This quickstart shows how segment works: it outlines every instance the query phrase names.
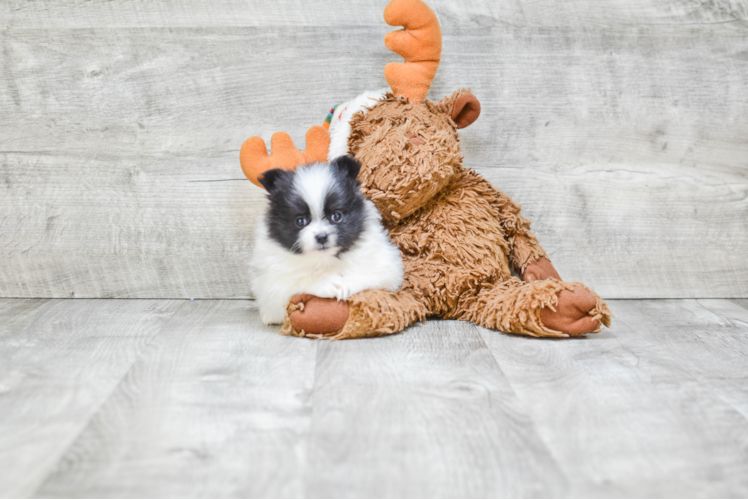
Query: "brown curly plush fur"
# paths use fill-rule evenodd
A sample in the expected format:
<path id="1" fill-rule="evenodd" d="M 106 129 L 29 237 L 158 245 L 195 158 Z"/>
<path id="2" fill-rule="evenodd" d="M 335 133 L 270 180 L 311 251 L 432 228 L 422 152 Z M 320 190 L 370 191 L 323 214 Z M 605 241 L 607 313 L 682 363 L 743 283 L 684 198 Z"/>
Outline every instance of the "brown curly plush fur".
<path id="1" fill-rule="evenodd" d="M 430 316 L 471 321 L 485 327 L 534 336 L 565 337 L 569 333 L 551 329 L 542 323 L 541 312 L 545 307 L 554 311 L 561 291 L 581 288 L 591 293 L 591 309 L 584 311 L 598 328 L 610 324 L 610 312 L 599 296 L 581 284 L 549 279 L 527 283 L 511 276 L 511 268 L 522 274 L 529 264 L 548 257 L 530 230 L 530 222 L 520 215 L 520 207 L 507 196 L 494 188 L 476 172 L 463 168 L 459 137 L 452 113 L 456 98 L 470 91 L 461 90 L 437 103 L 427 100 L 417 103 L 389 94 L 365 113 L 359 113 L 352 119 L 348 150 L 363 164 L 359 177 L 363 191 L 378 207 L 392 239 L 402 251 L 405 268 L 405 281 L 397 294 L 376 290 L 359 293 L 349 299 L 349 317 L 341 329 L 313 336 L 340 339 L 383 335 L 399 332 L 413 322 Z M 305 332 L 294 329 L 289 315 L 283 330 L 286 334 L 305 336 Z"/>

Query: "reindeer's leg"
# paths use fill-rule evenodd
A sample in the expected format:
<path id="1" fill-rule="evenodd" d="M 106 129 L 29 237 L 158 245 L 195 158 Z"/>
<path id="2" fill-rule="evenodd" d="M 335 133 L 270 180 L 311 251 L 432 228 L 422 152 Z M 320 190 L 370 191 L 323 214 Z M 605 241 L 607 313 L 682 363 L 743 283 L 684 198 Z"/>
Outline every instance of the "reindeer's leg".
<path id="1" fill-rule="evenodd" d="M 286 318 L 280 334 L 317 338 L 326 338 L 334 340 L 381 336 L 400 332 L 413 322 L 426 319 L 427 308 L 415 299 L 408 291 L 390 292 L 379 290 L 368 290 L 351 296 L 347 301 L 339 301 L 307 295 L 296 295 L 288 305 Z"/>
<path id="2" fill-rule="evenodd" d="M 490 205 L 494 216 L 505 237 L 509 247 L 508 255 L 510 264 L 518 273 L 523 274 L 529 264 L 543 259 L 551 271 L 546 277 L 554 277 L 555 272 L 544 250 L 531 230 L 530 221 L 521 215 L 521 207 L 508 196 L 495 188 L 477 173 L 471 170 L 465 172 L 461 182 L 476 195 Z"/>
<path id="3" fill-rule="evenodd" d="M 536 337 L 566 337 L 598 332 L 603 325 L 609 326 L 610 320 L 610 311 L 598 295 L 581 283 L 566 282 L 550 279 L 527 283 L 513 278 L 507 281 L 484 288 L 477 294 L 465 298 L 459 319 L 468 320 L 487 328 L 496 329 L 511 333 L 528 335 Z"/>

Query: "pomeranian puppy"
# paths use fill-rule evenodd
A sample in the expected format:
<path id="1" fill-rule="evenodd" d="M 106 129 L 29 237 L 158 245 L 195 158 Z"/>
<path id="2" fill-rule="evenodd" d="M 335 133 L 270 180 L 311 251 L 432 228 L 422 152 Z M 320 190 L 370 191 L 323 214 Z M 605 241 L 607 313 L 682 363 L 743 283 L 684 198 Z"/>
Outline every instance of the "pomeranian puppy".
<path id="1" fill-rule="evenodd" d="M 268 193 L 269 205 L 267 212 L 258 219 L 255 245 L 251 262 L 252 290 L 259 306 L 262 321 L 266 324 L 283 323 L 287 304 L 293 295 L 303 293 L 344 301 L 353 294 L 370 289 L 397 290 L 403 281 L 403 265 L 400 252 L 390 241 L 381 223 L 381 217 L 374 204 L 362 195 L 357 177 L 361 166 L 352 156 L 343 156 L 330 163 L 317 163 L 299 167 L 294 171 L 275 169 L 265 172 L 259 180 Z"/>

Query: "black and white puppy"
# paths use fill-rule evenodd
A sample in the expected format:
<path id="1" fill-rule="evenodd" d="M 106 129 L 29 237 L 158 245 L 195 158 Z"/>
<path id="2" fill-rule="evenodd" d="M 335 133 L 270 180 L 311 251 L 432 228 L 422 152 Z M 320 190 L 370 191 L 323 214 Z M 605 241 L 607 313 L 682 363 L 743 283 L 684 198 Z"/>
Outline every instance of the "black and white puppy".
<path id="1" fill-rule="evenodd" d="M 252 289 L 258 303 L 262 321 L 266 324 L 283 322 L 287 303 L 294 294 L 307 293 L 322 297 L 344 300 L 356 293 L 370 289 L 397 290 L 403 281 L 403 266 L 400 252 L 390 241 L 381 223 L 381 217 L 374 204 L 363 196 L 356 179 L 361 165 L 351 156 L 343 156 L 330 163 L 317 163 L 299 167 L 294 171 L 275 169 L 265 172 L 259 180 L 268 193 L 269 205 L 267 212 L 258 219 L 255 245 L 251 261 Z"/>

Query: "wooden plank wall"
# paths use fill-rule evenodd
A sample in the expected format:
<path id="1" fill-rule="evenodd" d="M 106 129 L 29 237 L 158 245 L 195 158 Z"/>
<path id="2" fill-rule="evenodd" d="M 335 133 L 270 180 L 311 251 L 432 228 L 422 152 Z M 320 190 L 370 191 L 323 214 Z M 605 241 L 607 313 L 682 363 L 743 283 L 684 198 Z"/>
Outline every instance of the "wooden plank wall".
<path id="1" fill-rule="evenodd" d="M 247 268 L 255 216 L 264 208 L 263 193 L 241 177 L 237 151 L 245 138 L 285 130 L 302 145 L 305 128 L 321 122 L 330 106 L 366 90 L 384 86 L 383 65 L 397 59 L 380 41 L 389 28 L 381 19 L 386 0 L 263 1 L 249 0 L 81 1 L 5 0 L 0 9 L 0 297 L 250 297 Z M 522 204 L 539 237 L 564 277 L 585 281 L 607 297 L 748 297 L 748 16 L 748 2 L 740 0 L 559 0 L 542 2 L 515 0 L 432 1 L 445 33 L 443 60 L 430 94 L 435 100 L 461 87 L 471 87 L 484 107 L 481 119 L 462 133 L 465 161 Z"/>

